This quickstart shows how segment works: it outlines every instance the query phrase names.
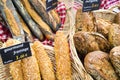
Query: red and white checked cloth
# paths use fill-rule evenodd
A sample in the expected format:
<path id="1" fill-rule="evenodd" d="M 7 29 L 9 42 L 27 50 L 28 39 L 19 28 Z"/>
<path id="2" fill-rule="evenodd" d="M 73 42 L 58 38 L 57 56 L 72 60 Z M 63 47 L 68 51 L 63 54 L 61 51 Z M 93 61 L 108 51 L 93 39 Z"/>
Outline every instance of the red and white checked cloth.
<path id="1" fill-rule="evenodd" d="M 120 4 L 120 0 L 101 0 L 101 4 L 100 8 L 102 9 L 106 9 L 110 8 L 110 7 L 115 5 Z"/>
<path id="2" fill-rule="evenodd" d="M 56 8 L 56 10 L 58 13 L 61 20 L 61 25 L 60 29 L 62 29 L 64 26 L 65 21 L 66 17 L 66 8 L 64 3 L 60 2 L 59 2 Z M 107 9 L 112 6 L 120 3 L 120 0 L 101 0 L 101 3 L 100 8 L 103 9 Z M 9 34 L 11 33 L 6 29 L 4 28 L 6 27 L 1 26 L 1 23 L 0 26 L 0 40 L 4 42 L 5 41 L 11 36 Z M 81 5 L 82 7 L 82 4 L 76 1 L 75 1 L 73 6 L 73 10 L 74 8 L 77 12 L 77 8 L 78 10 Z M 47 40 L 47 39 L 42 42 L 44 45 L 49 45 L 53 46 L 53 42 L 49 40 Z"/>
<path id="3" fill-rule="evenodd" d="M 7 39 L 11 37 L 11 33 L 10 32 L 1 21 L 0 24 L 0 41 L 5 42 Z"/>

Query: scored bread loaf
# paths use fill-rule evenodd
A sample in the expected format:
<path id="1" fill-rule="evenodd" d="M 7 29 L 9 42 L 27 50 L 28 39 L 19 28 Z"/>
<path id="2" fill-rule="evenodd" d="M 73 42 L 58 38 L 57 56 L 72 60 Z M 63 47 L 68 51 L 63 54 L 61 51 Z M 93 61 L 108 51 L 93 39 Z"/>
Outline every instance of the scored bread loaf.
<path id="1" fill-rule="evenodd" d="M 110 45 L 108 41 L 104 36 L 99 33 L 95 32 L 91 32 L 77 31 L 79 32 L 75 33 L 73 37 L 75 46 L 78 52 L 78 53 L 82 59 L 87 53 L 94 51 L 99 50 L 107 52 L 109 52 L 110 48 Z"/>
<path id="2" fill-rule="evenodd" d="M 109 30 L 108 37 L 108 39 L 112 47 L 117 46 L 119 46 L 120 44 L 120 25 L 113 23 L 115 24 L 112 24 Z"/>
<path id="3" fill-rule="evenodd" d="M 28 27 L 20 15 L 19 14 L 19 18 L 23 29 L 26 34 L 26 36 L 27 40 L 32 42 L 33 40 L 32 34 Z"/>
<path id="4" fill-rule="evenodd" d="M 112 11 L 108 10 L 104 10 L 102 9 L 100 10 L 96 10 L 92 12 L 94 17 L 95 17 L 96 20 L 100 18 L 106 20 L 110 22 L 114 22 L 115 17 L 116 13 Z"/>
<path id="5" fill-rule="evenodd" d="M 110 52 L 110 58 L 112 63 L 114 67 L 116 72 L 119 76 L 120 78 L 120 46 L 116 46 L 118 47 L 114 47 Z"/>
<path id="6" fill-rule="evenodd" d="M 42 43 L 38 42 L 40 41 L 35 41 L 32 46 L 35 52 L 35 54 L 37 58 L 39 65 L 39 66 L 43 80 L 55 80 L 55 76 L 52 63 L 50 59 L 43 46 Z"/>
<path id="7" fill-rule="evenodd" d="M 119 24 L 120 26 L 120 12 L 116 14 L 115 19 L 115 23 Z"/>
<path id="8" fill-rule="evenodd" d="M 81 21 L 82 8 L 81 6 L 77 11 L 76 13 L 75 22 L 76 31 L 81 31 L 82 30 Z"/>
<path id="9" fill-rule="evenodd" d="M 42 18 L 42 16 L 41 18 L 30 4 L 28 0 L 22 0 L 22 2 L 24 5 L 26 9 L 32 18 L 39 26 L 39 27 L 47 39 L 52 39 L 52 41 L 54 37 L 51 29 L 50 30 L 50 26 L 43 21 Z"/>
<path id="10" fill-rule="evenodd" d="M 110 30 L 111 23 L 103 19 L 100 19 L 100 18 L 96 20 L 96 24 L 97 32 L 100 33 L 107 38 L 108 38 L 109 28 Z"/>
<path id="11" fill-rule="evenodd" d="M 55 42 L 54 47 L 55 52 L 56 66 L 56 75 L 58 80 L 72 80 L 72 79 L 71 72 L 72 74 L 71 67 L 70 52 L 70 50 L 68 42 L 66 34 L 65 36 L 64 33 L 62 31 L 58 31 L 56 34 L 55 38 Z"/>
<path id="12" fill-rule="evenodd" d="M 20 35 L 20 30 L 18 25 L 13 15 L 11 10 L 7 7 L 6 2 L 6 0 L 2 0 L 4 3 L 4 10 L 7 21 L 13 34 L 13 35 L 17 36 Z"/>
<path id="13" fill-rule="evenodd" d="M 78 30 L 86 31 L 93 32 L 91 31 L 96 31 L 96 29 L 94 25 L 94 18 L 92 14 L 93 13 L 87 12 L 83 12 L 85 13 L 81 12 L 82 9 L 81 8 L 77 11 L 76 16 L 76 26 Z"/>
<path id="14" fill-rule="evenodd" d="M 10 72 L 10 73 L 12 76 L 13 80 L 25 80 L 23 78 L 22 67 L 21 60 L 17 61 L 16 61 L 9 64 Z M 14 39 L 10 39 L 6 41 L 3 45 L 3 47 L 7 47 L 17 44 L 21 43 L 20 42 Z"/>
<path id="15" fill-rule="evenodd" d="M 100 51 L 93 51 L 95 52 L 91 52 L 87 54 L 84 60 L 84 64 L 87 71 L 87 72 L 93 76 L 95 80 L 116 80 L 120 80 L 120 79 L 118 79 L 118 77 L 115 72 L 109 60 L 109 55 L 107 53 Z"/>
<path id="16" fill-rule="evenodd" d="M 13 80 L 41 80 L 40 75 L 39 67 L 37 61 L 37 60 L 35 57 L 34 52 L 31 47 L 32 56 L 21 60 L 10 63 L 9 68 L 10 68 L 10 72 L 13 78 Z M 16 44 L 21 43 L 17 40 L 13 39 L 9 39 L 8 41 L 7 39 L 7 42 L 3 44 L 5 47 L 11 46 Z"/>
<path id="17" fill-rule="evenodd" d="M 22 64 L 23 72 L 24 76 L 23 74 L 24 78 L 24 80 L 41 80 L 39 67 L 38 65 L 37 58 L 36 60 L 34 49 L 33 51 L 32 46 L 31 48 L 32 56 L 24 59 L 22 59 Z"/>

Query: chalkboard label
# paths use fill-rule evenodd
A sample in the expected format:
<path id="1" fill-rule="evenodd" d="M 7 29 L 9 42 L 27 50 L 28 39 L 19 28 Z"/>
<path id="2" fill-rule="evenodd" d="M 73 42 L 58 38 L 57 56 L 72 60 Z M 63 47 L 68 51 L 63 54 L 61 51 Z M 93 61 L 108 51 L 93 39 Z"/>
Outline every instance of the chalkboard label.
<path id="1" fill-rule="evenodd" d="M 101 1 L 99 0 L 83 0 L 83 6 L 82 11 L 85 12 L 89 11 L 98 10 L 100 7 Z"/>
<path id="2" fill-rule="evenodd" d="M 47 12 L 57 7 L 57 4 L 58 0 L 46 0 L 46 10 Z"/>
<path id="3" fill-rule="evenodd" d="M 5 48 L 0 49 L 1 56 L 2 58 L 3 64 L 7 64 L 12 62 L 20 60 L 24 58 L 26 58 L 30 56 L 32 56 L 30 47 L 30 43 L 28 42 L 24 42 L 26 43 L 23 43 L 15 45 Z"/>

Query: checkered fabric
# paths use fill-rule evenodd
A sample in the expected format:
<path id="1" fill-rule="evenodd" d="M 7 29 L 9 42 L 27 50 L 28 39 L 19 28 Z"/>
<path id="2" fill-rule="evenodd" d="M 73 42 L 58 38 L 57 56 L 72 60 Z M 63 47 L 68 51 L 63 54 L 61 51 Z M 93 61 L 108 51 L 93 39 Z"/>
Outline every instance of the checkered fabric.
<path id="1" fill-rule="evenodd" d="M 10 32 L 1 21 L 0 24 L 0 41 L 5 42 L 7 39 L 11 37 L 11 33 Z"/>
<path id="2" fill-rule="evenodd" d="M 115 4 L 120 4 L 120 0 L 101 0 L 101 6 L 99 6 L 103 9 L 107 9 L 111 7 L 112 6 L 117 5 Z"/>

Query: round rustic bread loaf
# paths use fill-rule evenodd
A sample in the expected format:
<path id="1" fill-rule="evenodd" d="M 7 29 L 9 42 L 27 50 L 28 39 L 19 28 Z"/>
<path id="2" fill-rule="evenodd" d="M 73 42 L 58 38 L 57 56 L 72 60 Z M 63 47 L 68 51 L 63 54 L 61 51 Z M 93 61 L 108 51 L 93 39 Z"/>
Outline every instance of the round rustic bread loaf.
<path id="1" fill-rule="evenodd" d="M 76 33 L 75 34 L 73 38 L 74 38 L 74 43 L 76 48 L 78 52 L 78 54 L 83 55 L 81 56 L 85 56 L 87 53 L 97 50 L 107 51 L 106 52 L 110 50 L 108 49 L 110 49 L 108 40 L 102 35 L 98 33 L 94 32 L 86 32 L 80 31 Z"/>
<path id="2" fill-rule="evenodd" d="M 108 35 L 111 24 L 110 22 L 103 19 L 97 19 L 95 22 L 96 28 L 98 33 L 100 33 L 107 38 L 108 38 Z"/>
<path id="3" fill-rule="evenodd" d="M 120 12 L 116 14 L 115 19 L 115 23 L 119 24 L 120 26 Z"/>
<path id="4" fill-rule="evenodd" d="M 114 22 L 115 17 L 116 13 L 111 11 L 112 10 L 95 10 L 97 11 L 93 11 L 93 17 L 94 15 L 95 19 L 99 19 L 99 18 L 112 22 Z"/>
<path id="5" fill-rule="evenodd" d="M 94 18 L 91 12 L 82 12 L 82 7 L 80 7 L 77 11 L 76 15 L 76 19 L 74 20 L 76 20 L 75 24 L 76 28 L 76 31 L 88 31 L 89 32 L 96 31 L 96 27 L 94 25 Z"/>
<path id="6" fill-rule="evenodd" d="M 116 24 L 112 24 L 109 30 L 108 37 L 110 43 L 112 47 L 119 46 L 120 44 L 120 25 Z"/>
<path id="7" fill-rule="evenodd" d="M 119 76 L 120 78 L 120 46 L 116 46 L 118 47 L 114 47 L 110 52 L 110 59 L 114 67 L 116 72 Z"/>
<path id="8" fill-rule="evenodd" d="M 118 77 L 115 72 L 110 62 L 109 61 L 109 55 L 107 53 L 100 51 L 93 51 L 95 52 L 91 52 L 87 54 L 84 60 L 84 64 L 86 69 L 88 73 L 92 75 L 95 80 L 116 80 L 120 80 L 120 79 L 118 79 Z"/>

